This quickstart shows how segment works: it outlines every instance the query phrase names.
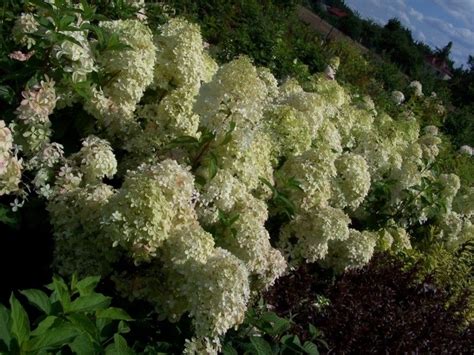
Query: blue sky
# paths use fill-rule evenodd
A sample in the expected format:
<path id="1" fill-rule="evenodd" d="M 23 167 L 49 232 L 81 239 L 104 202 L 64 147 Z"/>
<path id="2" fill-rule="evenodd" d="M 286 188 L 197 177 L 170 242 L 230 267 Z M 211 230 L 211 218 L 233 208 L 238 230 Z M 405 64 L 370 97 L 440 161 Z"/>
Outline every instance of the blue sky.
<path id="1" fill-rule="evenodd" d="M 457 66 L 466 63 L 469 54 L 474 55 L 474 0 L 345 0 L 346 4 L 365 18 L 370 18 L 381 24 L 385 24 L 389 18 L 398 17 L 403 25 L 411 30 L 415 40 L 421 40 L 434 48 L 445 46 L 449 41 L 453 41 L 451 56 Z"/>

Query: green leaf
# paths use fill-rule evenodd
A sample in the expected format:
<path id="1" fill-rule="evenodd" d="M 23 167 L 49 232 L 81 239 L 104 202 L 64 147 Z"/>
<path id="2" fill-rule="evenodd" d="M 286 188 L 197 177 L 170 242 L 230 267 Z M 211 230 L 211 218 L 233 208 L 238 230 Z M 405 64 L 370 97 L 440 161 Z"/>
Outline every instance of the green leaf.
<path id="1" fill-rule="evenodd" d="M 15 93 L 13 89 L 9 86 L 4 85 L 0 85 L 0 99 L 8 103 L 8 104 L 12 104 L 15 96 Z"/>
<path id="2" fill-rule="evenodd" d="M 59 31 L 63 31 L 67 29 L 69 25 L 75 21 L 75 17 L 70 15 L 64 15 L 66 16 L 62 16 L 58 24 L 58 29 Z"/>
<path id="3" fill-rule="evenodd" d="M 106 355 L 130 355 L 135 353 L 128 347 L 126 340 L 120 335 L 115 333 L 114 338 L 114 343 L 110 345 L 106 348 Z"/>
<path id="4" fill-rule="evenodd" d="M 42 8 L 51 11 L 55 10 L 54 9 L 52 5 L 42 0 L 28 0 L 28 3 L 30 3 L 37 6 L 38 8 Z"/>
<path id="5" fill-rule="evenodd" d="M 4 305 L 0 304 L 0 341 L 4 341 L 3 342 L 8 349 L 11 340 L 10 327 L 10 313 L 9 311 Z"/>
<path id="6" fill-rule="evenodd" d="M 61 304 L 62 307 L 65 312 L 68 310 L 71 302 L 71 300 L 68 287 L 62 278 L 58 277 L 53 277 L 53 283 L 48 286 L 55 292 L 53 292 Z"/>
<path id="7" fill-rule="evenodd" d="M 92 82 L 88 80 L 87 81 L 83 81 L 75 83 L 72 83 L 72 86 L 75 92 L 80 96 L 85 99 L 89 99 L 91 96 L 91 92 L 90 88 L 92 84 Z"/>
<path id="8" fill-rule="evenodd" d="M 28 300 L 28 301 L 46 314 L 50 314 L 51 310 L 51 302 L 49 298 L 46 293 L 40 290 L 34 289 L 27 289 L 29 290 L 24 290 L 19 292 L 24 295 Z"/>
<path id="9" fill-rule="evenodd" d="M 44 333 L 31 339 L 26 345 L 26 350 L 32 352 L 37 352 L 41 350 L 59 349 L 63 346 L 68 344 L 79 334 L 78 330 L 74 327 L 67 324 L 63 324 L 63 325 L 56 327 L 51 328 Z"/>
<path id="10" fill-rule="evenodd" d="M 70 304 L 68 311 L 69 313 L 74 312 L 94 312 L 105 308 L 109 306 L 111 298 L 97 293 L 93 293 L 95 294 L 90 294 L 85 296 L 81 296 Z"/>
<path id="11" fill-rule="evenodd" d="M 77 273 L 73 273 L 72 278 L 71 276 L 70 288 L 72 292 L 72 296 L 73 295 L 76 293 L 77 289 L 77 284 L 78 280 Z"/>
<path id="12" fill-rule="evenodd" d="M 85 334 L 81 334 L 76 337 L 69 345 L 73 353 L 82 355 L 83 354 L 94 354 L 98 353 L 98 350 L 94 344 L 90 337 Z"/>
<path id="13" fill-rule="evenodd" d="M 207 180 L 203 177 L 199 175 L 196 175 L 195 177 L 195 181 L 198 185 L 203 186 L 207 183 Z"/>
<path id="14" fill-rule="evenodd" d="M 40 322 L 36 328 L 31 332 L 31 336 L 38 336 L 44 333 L 53 326 L 56 321 L 60 319 L 55 316 L 48 316 Z"/>
<path id="15" fill-rule="evenodd" d="M 12 324 L 11 325 L 11 331 L 18 341 L 18 343 L 20 346 L 28 340 L 30 335 L 30 328 L 29 319 L 27 314 L 23 307 L 20 303 L 15 297 L 12 292 L 10 299 L 11 315 Z"/>
<path id="16" fill-rule="evenodd" d="M 82 47 L 82 44 L 77 40 L 73 37 L 62 33 L 54 33 L 54 36 L 57 37 L 58 40 L 67 41 L 71 42 L 81 47 Z"/>
<path id="17" fill-rule="evenodd" d="M 311 336 L 315 337 L 320 335 L 320 331 L 312 324 L 309 324 L 309 332 Z"/>
<path id="18" fill-rule="evenodd" d="M 303 346 L 303 348 L 307 354 L 312 355 L 319 355 L 319 351 L 317 346 L 313 343 L 308 341 L 306 341 Z"/>
<path id="19" fill-rule="evenodd" d="M 269 187 L 273 194 L 277 193 L 275 188 L 269 181 L 264 178 L 261 178 L 260 176 L 259 180 L 268 187 Z"/>
<path id="20" fill-rule="evenodd" d="M 217 158 L 215 154 L 213 153 L 211 153 L 209 159 L 209 165 L 208 170 L 210 180 L 211 179 L 215 177 L 217 173 L 218 169 L 217 164 Z"/>
<path id="21" fill-rule="evenodd" d="M 291 326 L 291 322 L 289 320 L 280 317 L 273 312 L 267 312 L 261 316 L 261 320 L 269 324 L 271 328 L 269 329 L 265 329 L 266 332 L 273 336 L 282 334 L 283 333 L 288 330 Z"/>
<path id="22" fill-rule="evenodd" d="M 233 120 L 230 124 L 229 130 L 226 133 L 224 139 L 222 143 L 222 145 L 225 145 L 229 143 L 230 142 L 232 138 L 232 134 L 235 129 L 236 125 L 236 124 Z"/>
<path id="23" fill-rule="evenodd" d="M 199 140 L 194 137 L 190 136 L 180 136 L 182 137 L 178 137 L 170 142 L 170 145 L 177 146 L 196 145 L 200 144 L 199 143 Z"/>
<path id="24" fill-rule="evenodd" d="M 238 355 L 238 353 L 236 349 L 231 345 L 229 344 L 225 344 L 222 349 L 222 351 L 223 355 Z"/>
<path id="25" fill-rule="evenodd" d="M 282 337 L 280 341 L 284 344 L 291 349 L 299 351 L 302 349 L 300 341 L 298 337 L 298 336 L 289 334 L 291 335 L 286 335 Z"/>
<path id="26" fill-rule="evenodd" d="M 257 353 L 257 355 L 271 355 L 273 354 L 272 349 L 270 345 L 267 341 L 260 337 L 252 336 L 250 340 Z"/>
<path id="27" fill-rule="evenodd" d="M 115 320 L 125 320 L 129 321 L 133 319 L 127 314 L 127 312 L 122 309 L 113 307 L 109 307 L 109 308 L 97 311 L 96 316 L 98 319 L 103 318 L 107 318 Z"/>
<path id="28" fill-rule="evenodd" d="M 97 286 L 100 281 L 100 276 L 89 276 L 77 282 L 73 291 L 77 290 L 80 294 L 82 296 L 88 295 L 92 293 Z"/>
<path id="29" fill-rule="evenodd" d="M 95 323 L 85 315 L 83 314 L 75 313 L 68 316 L 67 317 L 67 318 L 71 323 L 72 324 L 85 333 L 89 334 L 90 336 L 91 337 L 97 341 L 99 341 L 99 332 L 97 328 Z"/>
<path id="30" fill-rule="evenodd" d="M 118 333 L 122 334 L 129 333 L 131 329 L 130 328 L 126 322 L 122 320 L 120 320 L 117 329 Z"/>
<path id="31" fill-rule="evenodd" d="M 119 36 L 115 33 L 111 34 L 108 40 L 107 46 L 105 50 L 126 50 L 131 48 L 130 46 L 120 41 L 120 40 Z"/>
<path id="32" fill-rule="evenodd" d="M 11 214 L 11 210 L 1 205 L 0 206 L 0 223 L 4 223 L 6 225 L 14 227 L 15 226 L 19 223 L 18 222 L 17 218 L 14 218 L 17 216 L 11 217 L 10 216 Z"/>

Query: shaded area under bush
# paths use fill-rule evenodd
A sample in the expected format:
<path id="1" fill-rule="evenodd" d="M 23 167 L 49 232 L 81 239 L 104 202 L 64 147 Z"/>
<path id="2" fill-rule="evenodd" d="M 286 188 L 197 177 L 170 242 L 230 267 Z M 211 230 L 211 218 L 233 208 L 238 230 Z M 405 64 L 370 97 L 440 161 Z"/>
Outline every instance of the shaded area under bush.
<path id="1" fill-rule="evenodd" d="M 447 308 L 445 306 L 449 298 L 449 293 L 445 290 L 437 288 L 429 278 L 420 283 L 415 282 L 417 270 L 404 271 L 402 262 L 386 255 L 376 255 L 366 267 L 346 272 L 333 286 L 324 287 L 324 277 L 318 276 L 313 265 L 305 265 L 277 281 L 276 285 L 265 295 L 268 303 L 275 307 L 275 311 L 282 316 L 292 315 L 296 325 L 295 332 L 305 339 L 307 324 L 311 323 L 324 332 L 332 352 L 341 353 L 385 353 L 422 352 L 445 353 L 474 353 L 474 325 L 463 328 L 464 320 L 462 314 L 467 302 L 466 297 Z M 319 311 L 314 305 L 320 291 L 330 300 L 330 305 Z"/>

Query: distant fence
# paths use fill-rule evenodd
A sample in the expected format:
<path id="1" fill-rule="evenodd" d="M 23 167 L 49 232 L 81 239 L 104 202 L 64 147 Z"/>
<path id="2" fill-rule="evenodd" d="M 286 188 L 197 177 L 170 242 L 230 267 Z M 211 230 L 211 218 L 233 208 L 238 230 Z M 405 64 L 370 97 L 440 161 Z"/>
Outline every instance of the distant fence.
<path id="1" fill-rule="evenodd" d="M 301 21 L 309 25 L 309 27 L 324 36 L 326 40 L 332 40 L 334 39 L 339 40 L 343 39 L 352 43 L 357 47 L 364 53 L 370 52 L 367 48 L 363 46 L 359 43 L 353 40 L 349 37 L 327 22 L 310 10 L 303 6 L 298 6 L 298 16 Z"/>

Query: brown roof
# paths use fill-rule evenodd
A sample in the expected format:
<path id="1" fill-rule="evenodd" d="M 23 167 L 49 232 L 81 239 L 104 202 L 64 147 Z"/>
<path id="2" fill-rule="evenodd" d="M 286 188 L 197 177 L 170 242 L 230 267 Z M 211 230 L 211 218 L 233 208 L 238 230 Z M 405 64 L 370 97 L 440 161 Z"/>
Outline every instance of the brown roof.
<path id="1" fill-rule="evenodd" d="M 436 69 L 444 74 L 448 75 L 452 77 L 453 75 L 449 68 L 449 67 L 445 60 L 442 59 L 433 55 L 429 55 L 425 57 L 425 61 L 430 65 Z"/>
<path id="2" fill-rule="evenodd" d="M 350 15 L 345 11 L 339 8 L 335 7 L 328 7 L 328 12 L 337 17 L 346 17 Z"/>

